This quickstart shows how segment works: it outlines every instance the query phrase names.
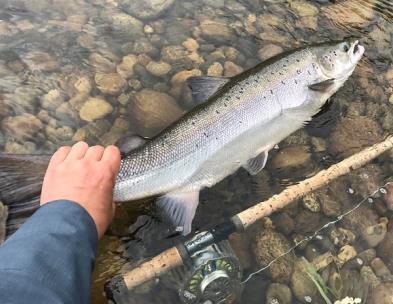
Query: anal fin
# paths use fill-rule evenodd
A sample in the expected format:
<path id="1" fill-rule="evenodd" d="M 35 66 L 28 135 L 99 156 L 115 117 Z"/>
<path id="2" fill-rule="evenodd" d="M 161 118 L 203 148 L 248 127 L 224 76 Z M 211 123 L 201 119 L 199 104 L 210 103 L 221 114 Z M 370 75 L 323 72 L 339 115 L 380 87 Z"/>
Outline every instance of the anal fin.
<path id="1" fill-rule="evenodd" d="M 159 198 L 156 204 L 160 214 L 166 220 L 173 224 L 184 235 L 188 235 L 191 231 L 192 223 L 199 201 L 199 192 L 188 192 L 184 193 L 170 193 L 163 196 Z"/>
<path id="2" fill-rule="evenodd" d="M 265 167 L 268 157 L 268 151 L 264 151 L 260 153 L 260 154 L 253 158 L 248 160 L 246 164 L 242 167 L 247 170 L 249 174 L 254 175 L 255 175 L 259 172 Z"/>

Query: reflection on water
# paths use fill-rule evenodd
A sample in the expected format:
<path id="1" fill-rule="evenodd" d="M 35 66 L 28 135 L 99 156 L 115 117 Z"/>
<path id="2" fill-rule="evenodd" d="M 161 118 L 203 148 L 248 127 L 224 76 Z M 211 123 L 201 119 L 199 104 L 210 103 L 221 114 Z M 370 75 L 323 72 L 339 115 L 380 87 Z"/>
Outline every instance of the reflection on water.
<path id="1" fill-rule="evenodd" d="M 233 76 L 280 52 L 308 44 L 357 36 L 366 47 L 365 57 L 344 87 L 333 97 L 329 106 L 308 126 L 283 141 L 270 153 L 267 169 L 254 177 L 241 170 L 212 189 L 203 190 L 194 226 L 201 229 L 238 212 L 278 192 L 286 186 L 312 175 L 331 164 L 391 134 L 393 129 L 392 4 L 387 0 L 306 1 L 236 0 L 164 1 L 142 0 L 2 0 L 0 7 L 0 149 L 12 153 L 49 153 L 62 145 L 84 140 L 92 144 L 110 144 L 129 132 L 151 137 L 195 105 L 185 81 L 190 75 Z M 320 237 L 298 247 L 293 255 L 288 255 L 248 282 L 244 289 L 241 303 L 289 303 L 293 301 L 323 303 L 322 297 L 308 278 L 298 257 L 304 256 L 310 261 L 333 255 L 337 260 L 317 270 L 330 287 L 337 280 L 346 284 L 332 301 L 347 296 L 365 297 L 356 290 L 360 279 L 367 280 L 372 288 L 367 296 L 369 303 L 383 303 L 382 294 L 392 286 L 387 283 L 393 270 L 392 241 L 392 187 L 387 194 L 376 194 L 372 204 L 365 204 L 322 233 Z M 247 274 L 267 264 L 295 242 L 315 232 L 324 223 L 334 219 L 386 183 L 392 174 L 393 165 L 388 155 L 276 214 L 238 240 L 230 240 Z M 126 264 L 157 253 L 179 241 L 179 237 L 170 237 L 168 228 L 154 217 L 153 200 L 120 206 L 114 226 L 101 244 L 93 290 L 93 303 L 105 303 L 102 285 Z M 164 278 L 162 283 L 144 286 L 135 297 L 139 303 L 178 303 L 177 291 L 169 289 Z M 353 262 L 358 258 L 362 260 L 361 264 Z"/>

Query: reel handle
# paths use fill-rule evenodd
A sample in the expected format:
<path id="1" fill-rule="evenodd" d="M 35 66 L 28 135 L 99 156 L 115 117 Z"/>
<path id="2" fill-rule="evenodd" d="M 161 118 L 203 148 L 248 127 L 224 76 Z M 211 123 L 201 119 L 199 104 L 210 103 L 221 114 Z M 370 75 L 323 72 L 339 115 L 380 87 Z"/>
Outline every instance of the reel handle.
<path id="1" fill-rule="evenodd" d="M 123 275 L 124 283 L 128 289 L 132 289 L 137 286 L 161 275 L 174 268 L 183 264 L 183 260 L 181 255 L 177 247 L 171 247 L 160 254 L 149 260 L 145 262 L 128 272 Z"/>

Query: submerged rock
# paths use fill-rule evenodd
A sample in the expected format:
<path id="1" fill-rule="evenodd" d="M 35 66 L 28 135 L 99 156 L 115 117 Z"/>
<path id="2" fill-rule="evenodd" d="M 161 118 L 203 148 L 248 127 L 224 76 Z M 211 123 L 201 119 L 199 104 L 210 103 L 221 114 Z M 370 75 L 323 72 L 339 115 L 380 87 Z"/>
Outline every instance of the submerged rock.
<path id="1" fill-rule="evenodd" d="M 151 74 L 158 77 L 162 77 L 166 75 L 170 72 L 171 68 L 171 65 L 163 61 L 158 62 L 152 61 L 150 61 L 146 66 L 146 70 Z"/>
<path id="2" fill-rule="evenodd" d="M 100 97 L 91 97 L 86 100 L 86 101 L 81 108 L 79 114 L 82 119 L 90 122 L 104 117 L 111 113 L 112 113 L 113 109 L 112 105 Z"/>
<path id="3" fill-rule="evenodd" d="M 284 51 L 283 48 L 277 45 L 273 44 L 268 44 L 266 45 L 258 51 L 258 56 L 261 61 L 264 61 L 276 55 L 280 54 Z"/>
<path id="4" fill-rule="evenodd" d="M 294 0 L 295 1 L 290 1 L 290 8 L 300 17 L 304 17 L 315 16 L 317 15 L 319 11 L 317 7 L 310 3 L 304 1 Z"/>
<path id="5" fill-rule="evenodd" d="M 167 94 L 148 89 L 144 89 L 135 94 L 133 102 L 131 104 L 132 113 L 136 121 L 136 127 L 140 135 L 150 137 L 156 134 L 183 115 L 184 112 L 178 106 L 173 98 Z"/>
<path id="6" fill-rule="evenodd" d="M 381 242 L 377 248 L 377 252 L 379 257 L 384 261 L 386 265 L 390 270 L 392 273 L 393 271 L 393 253 L 392 255 L 393 249 L 393 231 L 392 216 L 390 219 L 388 230 L 383 242 Z"/>
<path id="7" fill-rule="evenodd" d="M 117 33 L 131 37 L 135 39 L 135 38 L 143 36 L 143 23 L 139 20 L 125 13 L 116 13 L 111 16 L 112 18 L 112 25 L 114 30 L 114 34 L 118 34 Z M 134 2 L 138 2 L 140 1 L 136 1 Z"/>
<path id="8" fill-rule="evenodd" d="M 205 20 L 201 22 L 200 27 L 202 33 L 201 33 L 204 38 L 209 41 L 216 42 L 220 43 L 229 42 L 235 37 L 234 34 L 233 30 L 225 23 L 212 20 Z"/>
<path id="9" fill-rule="evenodd" d="M 372 225 L 368 227 L 363 231 L 362 236 L 364 240 L 365 240 L 369 247 L 376 247 L 379 243 L 383 241 L 386 235 L 387 231 L 388 219 L 386 218 L 381 218 L 378 224 Z"/>
<path id="10" fill-rule="evenodd" d="M 138 18 L 143 19 L 154 19 L 158 17 L 162 14 L 172 6 L 175 0 L 137 0 L 139 1 L 131 0 L 120 0 L 119 2 L 126 12 Z"/>
<path id="11" fill-rule="evenodd" d="M 270 164 L 274 170 L 283 171 L 289 170 L 295 168 L 301 167 L 309 164 L 309 162 L 311 159 L 311 154 L 307 151 L 305 147 L 301 146 L 291 146 L 283 149 L 278 152 L 276 156 L 272 159 Z"/>
<path id="12" fill-rule="evenodd" d="M 0 245 L 4 242 L 6 235 L 6 225 L 8 214 L 8 210 L 7 206 L 3 205 L 3 204 L 0 200 Z"/>
<path id="13" fill-rule="evenodd" d="M 293 273 L 291 277 L 291 285 L 294 296 L 301 302 L 304 303 L 306 298 L 312 298 L 316 294 L 317 290 L 315 285 L 310 278 L 307 273 L 303 260 L 297 259 L 294 264 L 294 268 Z"/>
<path id="14" fill-rule="evenodd" d="M 24 113 L 21 115 L 8 117 L 3 120 L 1 125 L 3 130 L 8 137 L 13 138 L 21 142 L 31 140 L 35 140 L 38 132 L 39 134 L 43 127 L 42 122 L 38 118 L 31 114 Z"/>
<path id="15" fill-rule="evenodd" d="M 22 59 L 23 61 L 31 71 L 40 70 L 40 71 L 51 72 L 59 69 L 60 67 L 60 63 L 50 54 L 44 51 L 38 50 L 32 50 L 27 53 Z"/>
<path id="16" fill-rule="evenodd" d="M 387 282 L 382 284 L 381 284 L 372 290 L 371 296 L 368 302 L 366 303 L 375 304 L 389 304 L 393 303 L 393 292 L 392 294 L 393 286 L 393 282 Z"/>
<path id="17" fill-rule="evenodd" d="M 266 293 L 266 303 L 269 304 L 288 304 L 292 303 L 292 294 L 290 289 L 287 285 L 278 283 L 273 283 L 269 285 L 269 286 Z"/>
<path id="18" fill-rule="evenodd" d="M 291 276 L 293 268 L 294 258 L 293 252 L 285 253 L 289 251 L 292 246 L 287 238 L 283 235 L 270 229 L 266 229 L 257 233 L 255 239 L 254 247 L 253 249 L 258 266 L 259 267 L 265 267 L 276 258 L 281 257 L 270 266 L 267 270 L 272 279 L 278 282 L 288 282 Z"/>
<path id="19" fill-rule="evenodd" d="M 330 141 L 329 150 L 335 155 L 342 157 L 347 157 L 361 150 L 378 142 L 383 140 L 382 131 L 380 127 L 376 122 L 365 116 L 360 116 L 356 117 L 344 117 L 338 122 L 335 129 L 331 134 L 329 140 Z"/>
<path id="20" fill-rule="evenodd" d="M 117 72 L 122 78 L 127 79 L 134 75 L 134 66 L 138 61 L 138 57 L 132 54 L 130 54 L 128 55 L 123 57 L 122 62 L 116 67 Z"/>
<path id="21" fill-rule="evenodd" d="M 118 95 L 124 91 L 127 86 L 127 83 L 125 79 L 121 77 L 118 73 L 113 73 L 105 74 L 97 73 L 95 76 L 95 80 L 97 87 L 102 93 L 112 95 Z"/>

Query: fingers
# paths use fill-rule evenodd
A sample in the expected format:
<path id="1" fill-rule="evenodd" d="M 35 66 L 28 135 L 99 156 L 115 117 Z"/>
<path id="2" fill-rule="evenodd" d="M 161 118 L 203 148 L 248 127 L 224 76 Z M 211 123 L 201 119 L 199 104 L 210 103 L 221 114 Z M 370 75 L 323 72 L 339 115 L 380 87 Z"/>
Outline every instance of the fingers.
<path id="1" fill-rule="evenodd" d="M 62 146 L 64 147 L 60 147 L 52 156 L 50 160 L 49 165 L 50 166 L 56 165 L 62 162 L 66 158 L 69 153 L 71 149 L 71 147 L 67 146 Z"/>
<path id="2" fill-rule="evenodd" d="M 95 146 L 88 148 L 88 149 L 84 157 L 86 159 L 94 160 L 96 161 L 100 161 L 103 155 L 105 148 L 101 146 Z"/>
<path id="3" fill-rule="evenodd" d="M 80 141 L 72 146 L 71 150 L 67 156 L 66 159 L 69 160 L 82 159 L 85 155 L 88 149 L 88 144 L 82 141 Z"/>
<path id="4" fill-rule="evenodd" d="M 102 157 L 101 160 L 108 163 L 111 166 L 113 174 L 117 175 L 120 167 L 120 159 L 121 161 L 120 153 L 119 149 L 115 146 L 113 145 L 109 145 L 111 146 L 106 147 Z"/>

